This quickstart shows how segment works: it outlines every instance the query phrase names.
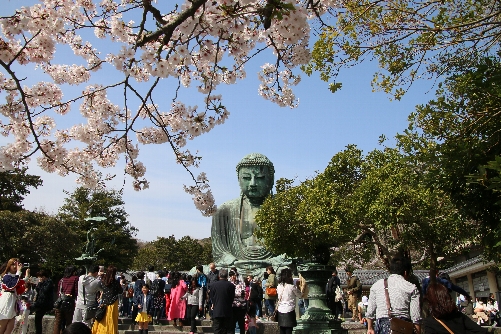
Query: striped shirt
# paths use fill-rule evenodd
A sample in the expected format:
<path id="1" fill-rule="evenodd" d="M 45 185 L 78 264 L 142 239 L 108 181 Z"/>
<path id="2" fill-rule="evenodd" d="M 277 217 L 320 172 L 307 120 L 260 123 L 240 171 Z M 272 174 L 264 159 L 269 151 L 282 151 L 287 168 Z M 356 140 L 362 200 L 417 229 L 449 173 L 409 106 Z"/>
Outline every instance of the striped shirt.
<path id="1" fill-rule="evenodd" d="M 58 284 L 58 294 L 61 290 L 63 296 L 64 295 L 70 295 L 75 299 L 77 298 L 78 292 L 78 284 L 79 276 L 74 276 L 66 277 L 61 279 Z"/>
<path id="2" fill-rule="evenodd" d="M 419 291 L 415 285 L 405 280 L 402 275 L 392 274 L 388 278 L 388 289 L 392 313 L 392 317 L 411 319 L 413 323 L 420 323 L 421 320 L 419 298 Z M 387 307 L 384 286 L 384 279 L 382 279 L 373 284 L 370 290 L 369 302 L 366 314 L 366 318 L 377 319 L 388 317 Z"/>

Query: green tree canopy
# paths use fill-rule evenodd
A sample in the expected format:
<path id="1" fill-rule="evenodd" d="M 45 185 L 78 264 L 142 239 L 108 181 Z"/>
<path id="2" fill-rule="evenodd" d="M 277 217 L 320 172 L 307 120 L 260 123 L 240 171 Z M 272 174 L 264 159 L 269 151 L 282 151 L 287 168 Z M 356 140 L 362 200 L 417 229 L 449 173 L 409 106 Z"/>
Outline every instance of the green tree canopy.
<path id="1" fill-rule="evenodd" d="M 462 72 L 451 76 L 440 85 L 435 99 L 417 107 L 415 112 L 411 114 L 409 128 L 402 134 L 397 136 L 399 146 L 407 156 L 418 160 L 427 167 L 429 187 L 436 187 L 448 194 L 462 216 L 474 221 L 481 226 L 478 230 L 482 237 L 482 242 L 489 258 L 499 260 L 499 246 L 496 246 L 501 237 L 500 229 L 501 213 L 498 203 L 500 199 L 497 189 L 497 178 L 500 174 L 496 168 L 496 162 L 501 153 L 501 116 L 499 109 L 501 102 L 501 65 L 498 58 L 484 58 L 474 66 L 463 67 Z"/>
<path id="2" fill-rule="evenodd" d="M 0 210 L 19 211 L 23 209 L 22 202 L 25 196 L 30 193 L 29 188 L 31 187 L 38 188 L 42 183 L 40 176 L 31 175 L 26 173 L 27 168 L 22 168 L 9 171 L 0 172 Z"/>
<path id="3" fill-rule="evenodd" d="M 352 247 L 352 252 L 339 252 L 336 262 L 359 262 L 359 265 L 370 263 L 374 264 L 378 256 L 383 266 L 387 264 L 388 256 L 400 248 L 406 248 L 418 257 L 428 253 L 427 259 L 436 259 L 438 253 L 442 255 L 457 251 L 477 240 L 477 234 L 470 233 L 476 226 L 474 222 L 463 219 L 445 191 L 427 187 L 426 174 L 420 171 L 421 166 L 413 161 L 405 158 L 398 149 L 375 150 L 364 156 L 357 147 L 352 145 L 334 156 L 325 171 L 297 186 L 291 186 L 291 180 L 280 180 L 288 186 L 278 187 L 277 195 L 266 200 L 256 219 L 260 228 L 257 234 L 268 248 L 277 253 L 285 253 L 293 257 L 309 257 L 315 254 L 315 248 L 327 245 L 334 247 Z"/>
<path id="4" fill-rule="evenodd" d="M 463 1 L 450 0 L 438 1 L 393 0 L 379 1 L 365 1 L 343 0 L 330 17 L 326 15 L 322 19 L 322 31 L 319 39 L 315 44 L 310 64 L 306 68 L 307 73 L 317 70 L 321 72 L 321 78 L 326 81 L 334 79 L 342 68 L 348 68 L 365 60 L 377 60 L 381 69 L 374 75 L 373 86 L 400 98 L 413 81 L 419 78 L 432 78 L 446 73 L 459 64 L 475 64 L 479 57 L 496 54 L 499 50 L 501 9 L 498 2 L 493 0 Z M 333 81 L 329 87 L 333 91 L 340 88 L 342 84 Z"/>
<path id="5" fill-rule="evenodd" d="M 210 238 L 200 240 L 194 239 L 186 235 L 178 240 L 172 235 L 168 237 L 158 237 L 157 240 L 147 243 L 144 247 L 139 250 L 138 254 L 135 258 L 133 264 L 133 269 L 139 270 L 143 270 L 151 266 L 157 268 L 161 268 L 165 267 L 172 271 L 189 270 L 198 265 L 208 264 L 213 261 L 212 256 L 212 244 Z"/>
<path id="6" fill-rule="evenodd" d="M 128 215 L 125 211 L 121 193 L 114 190 L 98 190 L 94 191 L 79 186 L 73 193 L 67 193 L 68 196 L 59 210 L 58 216 L 68 227 L 78 233 L 81 241 L 80 254 L 83 250 L 86 239 L 86 232 L 92 228 L 95 228 L 94 236 L 96 240 L 96 251 L 103 249 L 98 256 L 98 263 L 107 265 L 112 264 L 120 268 L 129 268 L 138 250 L 137 242 L 135 236 L 137 229 L 130 224 L 127 219 Z M 100 221 L 84 220 L 93 217 L 104 217 L 107 219 Z"/>
<path id="7" fill-rule="evenodd" d="M 4 210 L 0 212 L 0 237 L 2 241 L 0 244 L 0 262 L 3 263 L 10 258 L 18 257 L 24 262 L 28 262 L 34 266 L 46 269 L 56 275 L 61 275 L 65 267 L 74 263 L 74 258 L 79 255 L 78 248 L 81 243 L 78 234 L 63 223 L 62 221 L 55 217 L 44 213 L 37 213 L 24 210 L 13 212 Z"/>

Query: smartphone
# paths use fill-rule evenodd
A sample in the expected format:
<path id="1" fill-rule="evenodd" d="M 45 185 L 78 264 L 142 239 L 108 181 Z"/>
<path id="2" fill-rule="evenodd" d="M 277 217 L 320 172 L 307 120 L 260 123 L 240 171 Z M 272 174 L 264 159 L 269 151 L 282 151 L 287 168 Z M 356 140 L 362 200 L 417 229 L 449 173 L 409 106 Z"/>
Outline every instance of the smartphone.
<path id="1" fill-rule="evenodd" d="M 28 268 L 30 267 L 30 263 L 23 263 L 23 267 Z"/>

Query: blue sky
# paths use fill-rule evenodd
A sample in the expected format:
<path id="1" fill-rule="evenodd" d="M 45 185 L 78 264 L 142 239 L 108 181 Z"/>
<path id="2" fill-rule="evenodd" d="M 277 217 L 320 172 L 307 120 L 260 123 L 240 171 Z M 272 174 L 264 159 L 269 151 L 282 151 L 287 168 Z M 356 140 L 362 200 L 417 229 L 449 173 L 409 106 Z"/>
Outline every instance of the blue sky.
<path id="1" fill-rule="evenodd" d="M 231 114 L 226 123 L 188 143 L 187 148 L 194 153 L 197 149 L 203 158 L 199 171 L 205 171 L 209 180 L 217 205 L 240 195 L 234 166 L 246 155 L 255 151 L 264 154 L 275 164 L 275 179 L 282 177 L 304 179 L 325 168 L 332 156 L 349 144 L 356 144 L 366 152 L 378 147 L 378 137 L 383 134 L 390 139 L 406 127 L 408 114 L 414 110 L 415 105 L 424 103 L 433 98 L 433 82 L 421 81 L 414 85 L 401 101 L 390 101 L 389 96 L 383 93 L 373 93 L 370 84 L 373 74 L 377 69 L 377 63 L 369 62 L 343 71 L 338 80 L 343 83 L 343 88 L 334 94 L 329 92 L 327 83 L 321 81 L 317 72 L 310 77 L 303 74 L 301 83 L 294 89 L 301 102 L 297 109 L 281 108 L 261 98 L 257 91 L 259 83 L 257 73 L 262 63 L 275 61 L 271 56 L 262 55 L 246 66 L 248 78 L 230 86 L 220 86 L 215 93 L 223 94 L 223 101 Z M 130 178 L 125 178 L 124 194 L 125 208 L 130 215 L 129 220 L 139 231 L 137 237 L 145 241 L 151 241 L 161 236 L 174 235 L 177 239 L 187 235 L 196 238 L 210 237 L 211 219 L 203 216 L 195 208 L 189 194 L 184 192 L 182 184 L 191 185 L 192 181 L 184 169 L 174 162 L 174 155 L 167 145 L 140 146 L 140 160 L 147 166 L 146 178 L 151 182 L 149 189 L 139 192 L 133 191 Z M 31 162 L 29 173 L 41 176 L 45 184 L 25 198 L 24 205 L 27 209 L 43 209 L 48 212 L 55 212 L 63 204 L 64 190 L 72 191 L 76 187 L 75 176 L 62 177 L 44 172 Z M 188 90 L 182 93 L 182 100 L 188 104 L 202 106 L 202 96 L 194 90 Z M 108 186 L 118 189 L 124 185 L 123 164 L 113 170 L 118 176 Z M 64 122 L 81 122 L 76 107 Z M 172 89 L 166 86 L 164 110 L 170 105 Z M 8 6 L 0 11 L 4 15 L 10 10 Z M 11 7 L 18 6 L 19 2 L 9 1 Z M 104 79 L 94 76 L 93 80 Z"/>

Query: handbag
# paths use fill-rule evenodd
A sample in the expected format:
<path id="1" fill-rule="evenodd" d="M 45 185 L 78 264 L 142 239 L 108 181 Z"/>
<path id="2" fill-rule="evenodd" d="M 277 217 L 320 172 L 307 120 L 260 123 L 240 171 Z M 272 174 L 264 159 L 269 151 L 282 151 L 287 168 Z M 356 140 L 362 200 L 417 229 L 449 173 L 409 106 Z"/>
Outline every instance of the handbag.
<path id="1" fill-rule="evenodd" d="M 266 293 L 269 297 L 273 297 L 277 296 L 277 289 L 274 287 L 270 287 L 266 288 Z"/>
<path id="2" fill-rule="evenodd" d="M 60 309 L 63 310 L 69 310 L 73 309 L 75 305 L 75 301 L 73 297 L 65 295 L 64 294 L 61 298 Z"/>
<path id="3" fill-rule="evenodd" d="M 85 309 L 85 313 L 84 320 L 90 320 L 94 318 L 96 318 L 96 314 L 98 309 L 98 306 L 90 306 Z"/>
<path id="4" fill-rule="evenodd" d="M 388 312 L 388 316 L 390 319 L 390 330 L 392 334 L 413 334 L 414 330 L 414 323 L 401 319 L 392 317 L 391 309 L 391 305 L 388 290 L 388 284 L 387 279 L 384 279 L 384 283 L 386 302 Z"/>
<path id="5" fill-rule="evenodd" d="M 60 309 L 62 305 L 62 281 L 59 286 L 59 296 L 55 302 L 54 303 L 54 309 Z"/>
<path id="6" fill-rule="evenodd" d="M 100 321 L 105 318 L 106 312 L 106 305 L 103 305 L 103 304 L 98 307 L 97 308 L 96 312 L 95 313 L 95 317 L 94 315 L 95 320 Z"/>
<path id="7" fill-rule="evenodd" d="M 338 285 L 335 291 L 335 297 L 334 301 L 337 302 L 339 302 L 343 300 L 343 294 L 339 285 Z"/>

